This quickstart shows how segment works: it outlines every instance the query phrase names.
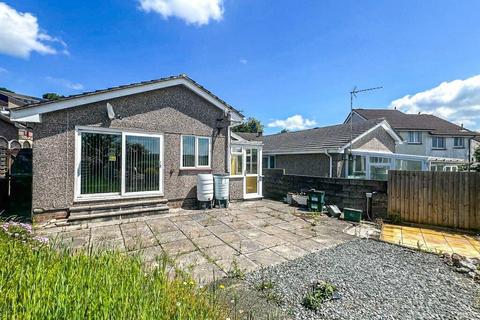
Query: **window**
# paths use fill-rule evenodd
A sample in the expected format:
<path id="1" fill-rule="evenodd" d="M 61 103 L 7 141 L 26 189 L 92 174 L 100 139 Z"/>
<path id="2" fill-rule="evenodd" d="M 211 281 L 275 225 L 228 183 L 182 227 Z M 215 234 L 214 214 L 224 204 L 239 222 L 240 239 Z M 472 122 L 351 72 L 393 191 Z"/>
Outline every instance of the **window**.
<path id="1" fill-rule="evenodd" d="M 211 147 L 210 138 L 206 137 L 188 136 L 182 136 L 181 151 L 181 168 L 210 168 L 210 151 Z"/>
<path id="2" fill-rule="evenodd" d="M 258 153 L 258 149 L 252 148 L 253 149 L 248 148 L 247 150 L 246 148 L 246 173 L 249 174 L 257 174 Z"/>
<path id="3" fill-rule="evenodd" d="M 231 152 L 231 175 L 234 176 L 239 176 L 243 175 L 243 152 L 241 147 L 232 147 Z"/>
<path id="4" fill-rule="evenodd" d="M 275 168 L 276 159 L 275 156 L 264 156 L 262 159 L 262 167 L 266 169 L 270 169 Z"/>
<path id="5" fill-rule="evenodd" d="M 418 131 L 409 131 L 408 134 L 408 138 L 407 142 L 410 144 L 421 144 L 422 142 L 422 133 Z"/>
<path id="6" fill-rule="evenodd" d="M 379 164 L 387 164 L 391 163 L 391 159 L 390 158 L 380 157 L 370 157 L 370 163 Z"/>
<path id="7" fill-rule="evenodd" d="M 432 149 L 445 149 L 445 137 L 432 137 Z"/>
<path id="8" fill-rule="evenodd" d="M 76 179 L 77 189 L 77 196 L 82 197 L 105 195 L 121 195 L 153 193 L 158 193 L 162 191 L 161 180 L 161 143 L 162 136 L 158 135 L 126 133 L 128 132 L 103 131 L 94 129 L 77 130 L 78 142 L 76 151 L 77 155 L 78 175 Z"/>
<path id="9" fill-rule="evenodd" d="M 351 156 L 348 162 L 348 178 L 352 178 L 365 179 L 366 177 L 366 160 L 365 156 L 353 155 L 355 156 Z"/>
<path id="10" fill-rule="evenodd" d="M 423 170 L 422 169 L 422 161 L 408 160 L 400 159 L 396 159 L 395 162 L 395 166 L 397 170 L 419 171 Z"/>
<path id="11" fill-rule="evenodd" d="M 454 147 L 457 148 L 465 148 L 465 142 L 463 137 L 454 137 Z"/>

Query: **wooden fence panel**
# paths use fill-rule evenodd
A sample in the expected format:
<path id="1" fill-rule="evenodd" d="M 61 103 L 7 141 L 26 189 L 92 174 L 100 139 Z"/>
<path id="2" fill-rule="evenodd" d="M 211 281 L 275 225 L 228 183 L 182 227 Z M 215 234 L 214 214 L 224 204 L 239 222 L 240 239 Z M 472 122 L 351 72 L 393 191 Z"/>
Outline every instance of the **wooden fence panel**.
<path id="1" fill-rule="evenodd" d="M 402 171 L 390 170 L 388 178 L 388 216 L 398 216 L 402 221 L 447 227 L 466 229 L 480 230 L 480 173 L 466 172 L 436 172 Z"/>

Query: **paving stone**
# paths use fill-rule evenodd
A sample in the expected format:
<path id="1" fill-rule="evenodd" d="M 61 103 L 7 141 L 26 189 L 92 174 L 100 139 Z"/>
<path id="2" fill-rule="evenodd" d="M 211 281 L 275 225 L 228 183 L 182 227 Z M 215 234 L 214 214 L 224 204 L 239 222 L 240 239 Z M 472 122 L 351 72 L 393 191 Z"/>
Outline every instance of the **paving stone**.
<path id="1" fill-rule="evenodd" d="M 220 260 L 225 257 L 232 256 L 238 254 L 238 251 L 235 250 L 231 247 L 225 244 L 217 246 L 216 246 L 203 249 L 202 250 L 205 255 L 210 258 L 210 259 L 215 261 Z"/>
<path id="2" fill-rule="evenodd" d="M 196 239 L 192 239 L 196 246 L 202 249 L 205 248 L 216 246 L 224 244 L 224 242 L 217 237 L 213 235 L 207 235 L 207 236 L 195 238 Z"/>
<path id="3" fill-rule="evenodd" d="M 254 240 L 248 239 L 244 239 L 239 241 L 229 243 L 230 247 L 231 246 L 238 251 L 244 254 L 264 249 L 266 248 Z"/>
<path id="4" fill-rule="evenodd" d="M 269 247 L 277 246 L 283 244 L 285 244 L 287 241 L 277 237 L 269 235 L 266 234 L 255 238 L 255 241 L 264 246 L 268 248 Z"/>
<path id="5" fill-rule="evenodd" d="M 218 235 L 219 238 L 226 243 L 229 244 L 236 242 L 238 242 L 241 240 L 248 239 L 248 238 L 238 232 L 231 232 L 227 233 L 222 233 Z"/>
<path id="6" fill-rule="evenodd" d="M 272 251 L 268 249 L 263 249 L 265 250 L 258 251 L 251 253 L 247 254 L 246 256 L 258 265 L 265 266 L 273 265 L 281 263 L 287 261 L 287 260 L 283 258 L 279 255 Z"/>
<path id="7" fill-rule="evenodd" d="M 301 247 L 301 248 L 310 252 L 318 251 L 319 250 L 323 248 L 324 247 L 320 245 L 319 242 L 309 239 L 304 239 L 294 243 L 296 246 Z"/>
<path id="8" fill-rule="evenodd" d="M 172 217 L 169 218 L 170 221 L 176 223 L 191 221 L 192 221 L 190 215 L 184 214 L 179 214 L 179 215 Z"/>
<path id="9" fill-rule="evenodd" d="M 170 220 L 163 218 L 159 218 L 161 219 L 148 220 L 147 223 L 150 227 L 152 231 L 156 234 L 170 232 L 178 230 L 177 226 L 172 222 Z"/>
<path id="10" fill-rule="evenodd" d="M 117 225 L 109 225 L 111 226 L 100 227 L 91 229 L 91 239 L 93 245 L 96 241 L 123 239 L 122 234 L 119 226 Z"/>
<path id="11" fill-rule="evenodd" d="M 234 230 L 228 226 L 224 224 L 220 224 L 218 225 L 208 226 L 207 229 L 211 232 L 218 236 L 219 234 L 233 232 Z"/>
<path id="12" fill-rule="evenodd" d="M 226 276 L 226 273 L 216 266 L 216 265 L 209 263 L 199 265 L 195 266 L 190 272 L 193 279 L 201 286 L 205 285 L 215 280 L 220 279 Z"/>
<path id="13" fill-rule="evenodd" d="M 259 229 L 253 228 L 249 228 L 251 229 L 243 230 L 238 231 L 243 235 L 251 239 L 255 239 L 255 238 L 268 235 Z"/>
<path id="14" fill-rule="evenodd" d="M 236 263 L 238 268 L 243 272 L 250 272 L 256 270 L 260 268 L 260 266 L 255 263 L 244 255 L 234 255 L 232 256 L 228 256 L 216 262 L 224 272 L 228 274 L 233 268 L 233 264 L 235 260 Z"/>
<path id="15" fill-rule="evenodd" d="M 182 240 L 179 240 L 167 243 L 166 244 L 162 244 L 163 250 L 170 256 L 174 258 L 175 257 L 179 255 L 197 250 L 196 248 L 190 240 L 186 239 Z"/>
<path id="16" fill-rule="evenodd" d="M 156 246 L 146 248 L 131 252 L 132 255 L 140 255 L 143 261 L 148 262 L 152 262 L 156 261 L 162 257 L 165 253 L 161 246 Z"/>
<path id="17" fill-rule="evenodd" d="M 123 238 L 118 238 L 116 239 L 112 239 L 100 240 L 92 241 L 91 247 L 93 252 L 108 251 L 112 251 L 125 252 L 126 250 Z"/>
<path id="18" fill-rule="evenodd" d="M 182 255 L 176 257 L 174 261 L 176 266 L 182 269 L 188 268 L 190 269 L 195 266 L 208 263 L 207 259 L 197 250 L 189 253 L 186 253 Z"/>
<path id="19" fill-rule="evenodd" d="M 156 236 L 158 240 L 160 243 L 161 244 L 169 243 L 169 242 L 181 240 L 186 240 L 187 238 L 181 231 L 177 230 L 178 231 L 174 231 L 163 233 L 157 234 Z"/>
<path id="20" fill-rule="evenodd" d="M 290 244 L 284 244 L 286 245 L 281 245 L 274 247 L 273 247 L 269 249 L 286 259 L 291 260 L 292 260 L 305 255 L 309 253 L 309 252 L 294 245 Z"/>
<path id="21" fill-rule="evenodd" d="M 209 230 L 205 228 L 200 226 L 200 227 L 191 228 L 187 228 L 182 230 L 187 237 L 192 239 L 202 237 L 204 237 L 212 234 Z"/>
<path id="22" fill-rule="evenodd" d="M 122 228 L 122 233 L 127 251 L 130 251 L 148 247 L 153 246 L 158 244 L 157 240 L 152 232 L 148 226 L 144 222 L 143 224 L 139 224 L 134 227 L 131 225 L 120 225 L 121 230 Z"/>
<path id="23" fill-rule="evenodd" d="M 265 219 L 258 219 L 258 218 L 256 219 L 248 220 L 248 223 L 254 226 L 259 228 L 266 227 L 272 225 Z"/>
<path id="24" fill-rule="evenodd" d="M 214 217 L 209 217 L 208 219 L 197 221 L 199 224 L 205 227 L 220 225 L 224 224 L 221 221 Z"/>

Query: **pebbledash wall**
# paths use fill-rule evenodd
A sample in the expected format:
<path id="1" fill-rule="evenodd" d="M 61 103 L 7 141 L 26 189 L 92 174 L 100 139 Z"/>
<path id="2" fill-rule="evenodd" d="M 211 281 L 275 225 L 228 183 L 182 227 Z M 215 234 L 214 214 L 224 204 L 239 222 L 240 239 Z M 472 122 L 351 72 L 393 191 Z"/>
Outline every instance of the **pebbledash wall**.
<path id="1" fill-rule="evenodd" d="M 388 183 L 386 181 L 334 178 L 285 174 L 283 169 L 264 169 L 263 176 L 263 197 L 278 200 L 282 200 L 288 192 L 297 192 L 306 191 L 310 189 L 325 191 L 326 204 L 336 204 L 341 210 L 345 207 L 359 209 L 365 212 L 367 208 L 366 193 L 370 192 L 374 192 L 372 206 L 372 211 L 375 217 L 387 218 L 388 199 L 387 190 Z"/>
<path id="2" fill-rule="evenodd" d="M 164 134 L 164 164 L 164 197 L 168 199 L 170 207 L 180 206 L 196 198 L 196 189 L 197 173 L 226 173 L 227 123 L 223 123 L 224 127 L 219 133 L 217 127 L 218 123 L 217 119 L 223 118 L 223 112 L 185 87 L 177 86 L 109 100 L 115 111 L 117 118 L 112 121 L 108 120 L 105 101 L 63 110 L 42 115 L 42 122 L 34 126 L 36 138 L 33 151 L 33 184 L 32 207 L 35 212 L 48 211 L 59 214 L 66 213 L 69 207 L 74 206 L 75 148 L 75 126 L 88 126 L 135 130 L 141 132 Z M 211 169 L 180 170 L 180 142 L 182 134 L 212 137 L 212 150 Z"/>

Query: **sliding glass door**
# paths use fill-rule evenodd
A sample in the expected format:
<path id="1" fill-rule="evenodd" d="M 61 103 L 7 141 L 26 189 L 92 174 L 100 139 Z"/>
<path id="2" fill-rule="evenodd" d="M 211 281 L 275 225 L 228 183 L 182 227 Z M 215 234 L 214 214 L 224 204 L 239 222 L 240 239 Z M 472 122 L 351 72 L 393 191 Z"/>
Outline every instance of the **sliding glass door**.
<path id="1" fill-rule="evenodd" d="M 159 194 L 163 192 L 161 163 L 162 159 L 162 136 L 150 134 L 136 134 L 138 133 L 108 131 L 99 129 L 85 129 L 77 131 L 76 161 L 77 165 L 76 188 L 76 194 L 77 198 L 83 198 L 138 195 Z"/>

